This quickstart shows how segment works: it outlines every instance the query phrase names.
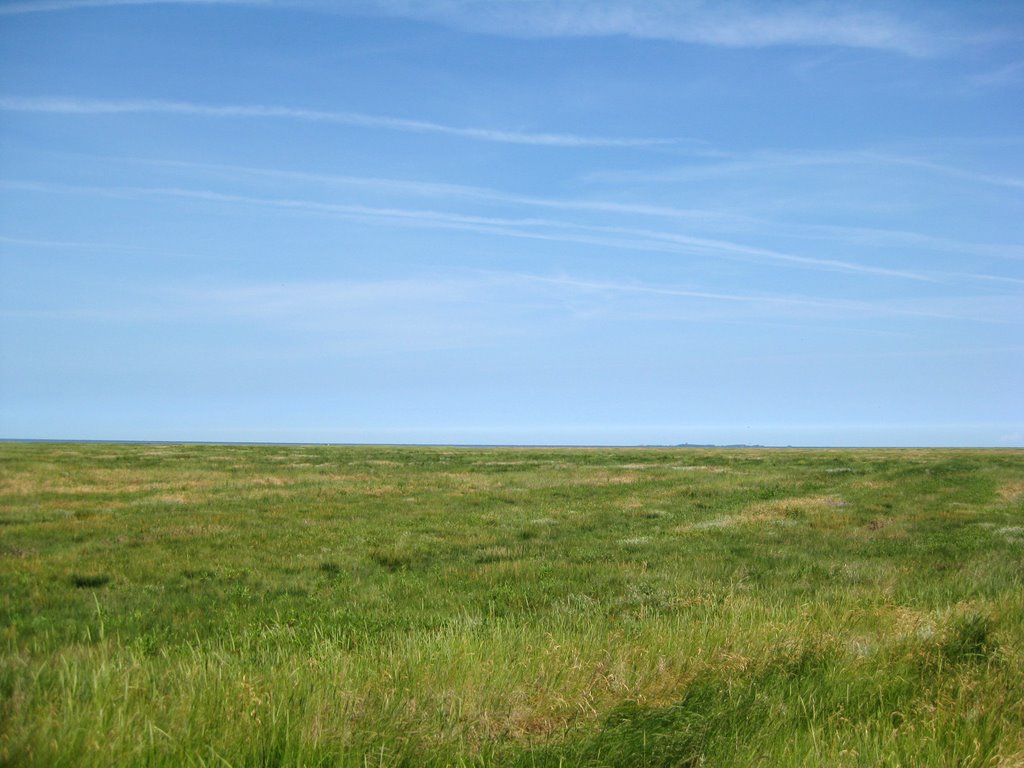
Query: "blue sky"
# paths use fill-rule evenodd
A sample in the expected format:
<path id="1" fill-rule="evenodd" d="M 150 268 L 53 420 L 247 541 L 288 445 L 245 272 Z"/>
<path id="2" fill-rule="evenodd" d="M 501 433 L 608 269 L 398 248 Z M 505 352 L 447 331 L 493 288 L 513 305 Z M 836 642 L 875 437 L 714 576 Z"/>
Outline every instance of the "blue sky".
<path id="1" fill-rule="evenodd" d="M 0 436 L 14 438 L 609 444 L 706 442 L 811 445 L 1024 445 L 1024 4 L 997 2 L 795 3 L 523 0 L 319 1 L 4 0 L 0 10 Z"/>

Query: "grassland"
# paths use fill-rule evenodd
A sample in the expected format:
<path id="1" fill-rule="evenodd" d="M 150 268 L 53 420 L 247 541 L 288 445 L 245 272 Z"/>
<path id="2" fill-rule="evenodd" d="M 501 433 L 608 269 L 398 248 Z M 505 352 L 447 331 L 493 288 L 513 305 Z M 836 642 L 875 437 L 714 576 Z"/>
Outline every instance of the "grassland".
<path id="1" fill-rule="evenodd" d="M 132 445 L 8 443 L 0 448 L 0 764 L 22 766 L 443 766 L 1024 766 L 1024 451 L 581 450 Z"/>

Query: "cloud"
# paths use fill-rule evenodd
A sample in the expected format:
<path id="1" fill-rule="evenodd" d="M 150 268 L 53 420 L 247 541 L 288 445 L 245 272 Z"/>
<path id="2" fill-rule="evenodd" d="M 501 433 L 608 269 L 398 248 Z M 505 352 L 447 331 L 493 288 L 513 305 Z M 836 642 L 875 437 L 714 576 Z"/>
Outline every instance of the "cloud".
<path id="1" fill-rule="evenodd" d="M 165 197 L 236 206 L 255 206 L 306 215 L 325 216 L 374 225 L 456 230 L 510 238 L 589 245 L 629 251 L 674 254 L 916 282 L 949 285 L 973 282 L 989 286 L 1016 287 L 1024 283 L 1019 277 L 978 272 L 905 269 L 763 247 L 720 237 L 699 236 L 664 228 L 637 226 L 628 219 L 640 215 L 733 230 L 742 222 L 752 235 L 771 233 L 810 240 L 822 240 L 881 247 L 948 252 L 1013 260 L 1024 258 L 1021 246 L 964 242 L 919 233 L 859 227 L 774 222 L 719 212 L 617 203 L 597 200 L 567 200 L 531 196 L 466 185 L 290 172 L 216 164 L 142 161 L 153 165 L 234 173 L 240 175 L 347 185 L 441 199 L 465 199 L 562 211 L 602 214 L 596 223 L 559 217 L 494 215 L 392 205 L 351 204 L 296 196 L 261 196 L 202 188 L 170 186 L 83 186 L 31 181 L 0 180 L 0 187 L 29 192 L 96 195 L 132 199 Z M 33 242 L 0 236 L 0 244 L 67 246 L 72 244 Z M 628 223 L 620 225 L 606 214 L 622 214 Z"/>
<path id="2" fill-rule="evenodd" d="M 26 2 L 15 2 L 0 6 L 0 15 L 17 15 L 38 13 L 68 11 L 82 9 L 91 9 L 112 8 L 126 6 L 175 5 L 245 5 L 271 7 L 273 0 L 34 0 Z"/>
<path id="3" fill-rule="evenodd" d="M 24 14 L 128 6 L 169 5 L 238 5 L 351 15 L 371 15 L 436 23 L 474 33 L 527 38 L 627 37 L 731 48 L 757 48 L 773 46 L 825 46 L 882 50 L 912 56 L 932 55 L 947 47 L 957 34 L 929 30 L 894 13 L 889 5 L 883 13 L 849 2 L 756 3 L 748 0 L 534 0 L 304 0 L 41 0 L 0 5 L 0 14 Z"/>
<path id="4" fill-rule="evenodd" d="M 638 317 L 691 322 L 793 321 L 795 327 L 820 321 L 855 321 L 857 333 L 893 335 L 899 326 L 888 325 L 881 331 L 869 323 L 873 320 L 913 321 L 917 319 L 1020 325 L 1019 300 L 1016 296 L 985 296 L 899 297 L 852 299 L 831 296 L 764 292 L 752 293 L 616 277 L 600 277 L 503 270 L 432 271 L 428 274 L 389 278 L 218 282 L 186 281 L 130 287 L 119 302 L 84 291 L 80 304 L 51 309 L 0 308 L 0 317 L 28 319 L 38 318 L 135 322 L 157 322 L 198 317 L 265 322 L 321 337 L 325 334 L 341 339 L 346 348 L 372 351 L 384 337 L 391 344 L 448 348 L 477 344 L 498 334 L 519 333 L 523 324 L 539 328 L 558 317 Z"/>
<path id="5" fill-rule="evenodd" d="M 295 322 L 310 329 L 333 325 L 369 327 L 379 324 L 379 317 L 405 317 L 412 325 L 431 317 L 443 319 L 444 324 L 457 328 L 465 317 L 489 318 L 504 334 L 509 313 L 528 305 L 531 317 L 553 317 L 549 313 L 536 314 L 540 305 L 556 315 L 589 316 L 585 309 L 591 302 L 601 314 L 624 317 L 640 315 L 723 321 L 788 318 L 795 321 L 897 319 L 909 320 L 924 318 L 960 322 L 1004 323 L 1016 321 L 1015 302 L 992 303 L 989 297 L 918 299 L 851 300 L 788 294 L 728 292 L 621 279 L 595 279 L 559 274 L 475 270 L 468 272 L 407 278 L 233 283 L 209 286 L 181 286 L 170 289 L 171 303 L 180 302 L 184 314 L 199 312 L 219 316 Z M 542 328 L 546 320 L 533 320 Z M 874 334 L 871 327 L 859 330 Z"/>
<path id="6" fill-rule="evenodd" d="M 218 178 L 230 177 L 237 180 L 264 179 L 371 191 L 384 194 L 547 209 L 553 211 L 602 215 L 601 222 L 608 222 L 611 216 L 640 217 L 689 223 L 707 229 L 735 233 L 742 230 L 750 236 L 763 235 L 882 248 L 912 249 L 916 252 L 961 254 L 974 257 L 1016 261 L 1024 260 L 1024 244 L 967 241 L 912 231 L 874 227 L 777 221 L 723 209 L 682 207 L 610 200 L 549 197 L 523 194 L 482 186 L 405 179 L 326 174 L 217 163 L 161 160 L 129 157 L 104 159 L 166 169 L 207 172 Z M 1022 283 L 1020 278 L 996 275 L 934 272 L 929 277 L 944 282 L 967 279 L 985 282 Z M 861 158 L 865 153 L 835 153 L 839 156 L 853 155 Z M 808 153 L 817 158 L 821 153 Z"/>
<path id="7" fill-rule="evenodd" d="M 530 282 L 554 285 L 582 293 L 629 294 L 742 306 L 746 317 L 777 317 L 784 314 L 794 318 L 815 319 L 929 318 L 949 321 L 1020 325 L 1021 321 L 1017 297 L 966 296 L 933 298 L 896 298 L 881 300 L 855 300 L 783 294 L 748 294 L 701 290 L 633 281 L 589 280 L 563 276 L 549 276 L 533 274 L 515 274 L 517 278 Z"/>
<path id="8" fill-rule="evenodd" d="M 401 179 L 339 175 L 290 171 L 258 167 L 208 163 L 168 161 L 128 158 L 128 162 L 136 162 L 159 167 L 176 168 L 232 174 L 238 177 L 256 177 L 367 189 L 383 192 L 435 198 L 458 198 L 487 203 L 495 203 L 545 208 L 555 210 L 645 216 L 676 219 L 729 222 L 735 224 L 748 218 L 716 210 L 589 199 L 555 198 L 521 194 L 480 186 Z"/>
<path id="9" fill-rule="evenodd" d="M 986 88 L 1016 87 L 1024 83 L 1024 61 L 1015 61 L 998 68 L 977 74 L 969 78 L 969 82 L 972 86 Z"/>
<path id="10" fill-rule="evenodd" d="M 128 162 L 142 163 L 148 166 L 206 172 L 243 179 L 260 178 L 316 184 L 332 187 L 347 187 L 391 194 L 541 208 L 558 211 L 634 216 L 683 221 L 735 233 L 738 229 L 802 239 L 864 245 L 874 248 L 913 248 L 919 251 L 952 253 L 1007 260 L 1024 260 L 1024 245 L 963 241 L 911 231 L 866 227 L 778 222 L 718 209 L 693 208 L 591 199 L 557 198 L 521 194 L 485 187 L 439 182 L 289 171 L 259 167 L 206 163 L 126 158 Z M 958 278 L 1019 283 L 1020 279 L 997 276 L 957 274 Z"/>
<path id="11" fill-rule="evenodd" d="M 706 2 L 699 0 L 549 0 L 545 2 L 523 2 L 516 0 L 366 0 L 348 4 L 348 8 L 374 14 L 420 19 L 481 33 L 532 38 L 620 36 L 734 48 L 788 45 L 805 46 L 835 46 L 884 50 L 915 56 L 931 54 L 942 45 L 938 37 L 890 13 L 873 12 L 851 3 L 761 3 L 721 0 Z"/>
<path id="12" fill-rule="evenodd" d="M 976 171 L 916 157 L 865 149 L 861 150 L 788 151 L 765 151 L 720 162 L 710 162 L 651 171 L 620 171 L 591 173 L 587 178 L 593 181 L 626 182 L 680 182 L 724 178 L 768 171 L 835 166 L 883 166 L 912 168 L 947 177 L 1013 189 L 1024 189 L 1024 178 Z"/>
<path id="13" fill-rule="evenodd" d="M 1024 260 L 1024 244 L 984 243 L 958 240 L 911 231 L 852 226 L 809 224 L 785 224 L 772 227 L 774 231 L 783 232 L 790 237 L 865 245 L 870 247 L 909 248 L 931 252 L 935 251 L 1006 260 Z"/>
<path id="14" fill-rule="evenodd" d="M 553 0 L 526 2 L 519 0 L 350 0 L 343 2 L 320 0 L 100 0 L 40 0 L 36 2 L 15 2 L 0 9 L 0 13 L 11 14 L 122 6 L 168 4 L 226 4 L 403 18 L 437 23 L 475 33 L 531 38 L 598 37 L 619 36 L 734 48 L 781 46 L 833 46 L 882 50 L 915 56 L 932 54 L 944 45 L 942 38 L 889 12 L 875 12 L 853 3 L 807 3 L 774 4 L 721 0 Z"/>
<path id="15" fill-rule="evenodd" d="M 823 308 L 835 310 L 852 303 L 802 297 L 774 295 L 760 295 L 729 293 L 681 288 L 635 282 L 587 280 L 563 276 L 557 277 L 534 274 L 510 273 L 516 278 L 529 282 L 560 287 L 588 293 L 600 292 L 609 293 L 636 294 L 661 297 L 702 300 L 735 304 L 757 305 L 765 308 L 778 307 Z M 856 309 L 862 309 L 863 305 L 855 304 Z"/>
<path id="16" fill-rule="evenodd" d="M 873 155 L 872 157 L 881 162 L 918 168 L 938 174 L 983 184 L 999 186 L 1020 190 L 1024 190 L 1024 179 L 1016 177 L 974 171 L 911 157 L 900 157 L 888 155 Z"/>
<path id="17" fill-rule="evenodd" d="M 120 253 L 139 256 L 166 256 L 179 258 L 190 257 L 195 255 L 164 248 L 103 241 L 61 240 L 34 238 L 16 237 L 5 235 L 0 235 L 0 252 L 27 249 L 49 251 L 95 251 L 108 254 L 113 253 Z"/>
<path id="18" fill-rule="evenodd" d="M 221 118 L 256 119 L 280 119 L 417 133 L 432 133 L 480 141 L 525 145 L 578 148 L 615 147 L 619 148 L 667 146 L 682 143 L 679 139 L 599 137 L 571 134 L 517 131 L 498 129 L 453 126 L 427 121 L 366 114 L 357 112 L 328 111 L 264 105 L 213 105 L 182 101 L 152 100 L 107 100 L 60 97 L 28 97 L 0 96 L 0 111 L 76 115 L 161 114 Z"/>
<path id="19" fill-rule="evenodd" d="M 464 301 L 476 295 L 487 283 L 478 279 L 432 277 L 419 279 L 406 278 L 398 279 L 314 281 L 231 284 L 188 291 L 181 295 L 198 300 L 212 311 L 236 314 L 270 316 L 318 313 L 343 307 L 348 311 L 362 313 L 375 306 L 387 305 L 404 306 L 420 303 L 444 303 Z"/>
<path id="20" fill-rule="evenodd" d="M 516 218 L 473 215 L 432 210 L 345 204 L 297 198 L 270 198 L 208 190 L 168 187 L 93 187 L 8 180 L 0 182 L 3 188 L 27 191 L 101 195 L 126 198 L 162 197 L 188 199 L 222 204 L 257 206 L 317 215 L 324 215 L 370 223 L 458 230 L 517 238 L 583 244 L 637 251 L 650 251 L 747 261 L 816 270 L 935 283 L 942 280 L 934 274 L 886 268 L 846 261 L 798 255 L 721 239 L 697 237 L 668 231 L 633 227 L 585 224 L 571 221 L 536 217 Z"/>

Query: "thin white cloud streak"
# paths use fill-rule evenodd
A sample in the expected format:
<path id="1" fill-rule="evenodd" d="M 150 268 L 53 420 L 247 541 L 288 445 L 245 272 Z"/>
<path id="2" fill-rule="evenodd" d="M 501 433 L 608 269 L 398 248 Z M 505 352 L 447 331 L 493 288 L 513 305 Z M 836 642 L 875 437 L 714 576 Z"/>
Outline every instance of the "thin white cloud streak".
<path id="1" fill-rule="evenodd" d="M 33 182 L 3 181 L 0 186 L 28 191 L 97 194 L 118 197 L 172 197 L 220 203 L 259 206 L 322 215 L 338 216 L 350 220 L 461 230 L 519 238 L 578 243 L 643 251 L 656 251 L 779 264 L 810 269 L 934 283 L 940 281 L 937 277 L 924 273 L 878 267 L 851 262 L 802 256 L 718 239 L 702 238 L 656 230 L 625 227 L 591 225 L 541 218 L 514 219 L 423 210 L 328 203 L 303 199 L 257 197 L 194 189 L 134 187 L 82 187 Z"/>
<path id="2" fill-rule="evenodd" d="M 79 116 L 136 114 L 192 116 L 218 118 L 253 119 L 279 119 L 416 133 L 436 134 L 480 141 L 522 145 L 577 148 L 638 148 L 674 145 L 684 141 L 675 139 L 597 137 L 572 134 L 514 131 L 498 129 L 453 126 L 427 121 L 349 112 L 328 111 L 264 105 L 215 105 L 181 101 L 155 100 L 108 100 L 59 97 L 30 97 L 0 96 L 0 111 L 71 115 Z"/>
<path id="3" fill-rule="evenodd" d="M 951 281 L 958 280 L 967 280 L 985 282 L 992 282 L 1024 286 L 1024 279 L 1004 276 L 981 274 L 948 272 L 939 274 Z"/>
<path id="4" fill-rule="evenodd" d="M 705 300 L 719 302 L 764 305 L 775 305 L 806 308 L 827 308 L 832 309 L 852 305 L 859 309 L 864 308 L 863 304 L 787 296 L 738 294 L 715 292 L 651 285 L 635 282 L 621 282 L 584 280 L 568 277 L 556 277 L 523 273 L 509 273 L 517 278 L 531 282 L 572 288 L 587 292 L 608 292 L 641 294 L 658 296 Z"/>
<path id="5" fill-rule="evenodd" d="M 968 79 L 972 87 L 995 88 L 1012 87 L 1021 85 L 1024 81 L 1024 61 L 1015 61 L 999 68 L 975 75 Z"/>
<path id="6" fill-rule="evenodd" d="M 834 271 L 934 283 L 942 281 L 941 277 L 925 273 L 891 269 L 837 260 L 808 257 L 717 239 L 703 238 L 649 229 L 591 225 L 541 218 L 512 219 L 424 210 L 329 203 L 300 199 L 254 197 L 213 191 L 175 188 L 107 187 L 82 187 L 44 183 L 7 181 L 0 183 L 4 187 L 29 191 L 101 195 L 132 198 L 153 197 L 171 197 L 229 204 L 252 205 L 319 215 L 337 216 L 350 220 L 469 231 L 517 238 L 576 243 L 643 251 L 657 251 L 782 264 L 816 270 Z"/>
<path id="7" fill-rule="evenodd" d="M 774 46 L 834 46 L 882 50 L 913 56 L 930 55 L 948 47 L 955 35 L 933 33 L 890 14 L 872 13 L 853 3 L 792 3 L 787 5 L 721 0 L 711 3 L 692 0 L 549 0 L 545 2 L 522 2 L 513 0 L 364 0 L 351 3 L 347 7 L 373 14 L 434 22 L 473 32 L 525 38 L 592 37 L 620 36 L 731 48 L 756 48 Z M 329 7 L 327 3 L 306 1 L 305 6 Z"/>
<path id="8" fill-rule="evenodd" d="M 232 165 L 140 159 L 136 161 L 150 165 L 230 173 L 252 177 L 259 177 L 370 189 L 391 193 L 408 194 L 436 198 L 463 198 L 477 201 L 586 212 L 622 214 L 692 220 L 717 220 L 725 222 L 753 221 L 752 219 L 724 211 L 599 200 L 553 198 L 519 194 L 485 187 L 438 182 L 322 174 Z"/>
<path id="9" fill-rule="evenodd" d="M 691 0 L 553 0 L 525 3 L 518 0 L 354 0 L 342 2 L 319 0 L 42 0 L 35 2 L 16 2 L 0 8 L 0 14 L 20 14 L 131 6 L 170 5 L 236 5 L 348 15 L 370 15 L 435 23 L 473 33 L 525 38 L 626 37 L 730 48 L 758 48 L 776 46 L 821 46 L 880 50 L 913 56 L 934 55 L 963 40 L 960 31 L 932 31 L 891 14 L 871 12 L 851 3 L 769 5 L 740 1 L 707 3 Z"/>
<path id="10" fill-rule="evenodd" d="M 633 182 L 684 182 L 806 167 L 869 165 L 905 167 L 927 171 L 931 173 L 984 184 L 1020 190 L 1024 188 L 1024 178 L 981 172 L 918 158 L 868 150 L 836 151 L 785 152 L 769 152 L 759 153 L 745 159 L 686 166 L 657 171 L 609 171 L 592 173 L 587 178 L 592 181 Z"/>
<path id="11" fill-rule="evenodd" d="M 734 231 L 738 228 L 790 238 L 865 245 L 874 248 L 911 248 L 925 252 L 943 252 L 1005 260 L 1024 260 L 1024 245 L 962 241 L 918 232 L 865 227 L 778 222 L 724 210 L 690 208 L 588 199 L 566 199 L 531 196 L 484 187 L 438 182 L 311 173 L 238 165 L 128 158 L 119 159 L 156 167 L 197 170 L 246 178 L 254 177 L 374 190 L 390 194 L 410 195 L 429 198 L 458 199 L 588 213 L 643 216 L 698 223 L 704 226 Z M 1021 283 L 1019 279 L 1007 276 L 962 273 L 935 273 L 934 278 L 942 282 L 963 279 L 990 282 Z"/>
<path id="12" fill-rule="evenodd" d="M 513 273 L 517 277 L 534 282 L 571 287 L 583 291 L 596 291 L 650 295 L 760 306 L 764 308 L 785 308 L 807 311 L 818 317 L 832 317 L 839 316 L 860 318 L 885 317 L 923 318 L 1004 324 L 1007 318 L 1016 318 L 1016 300 L 1008 298 L 997 306 L 993 305 L 990 297 L 956 297 L 952 299 L 911 299 L 871 302 L 771 294 L 736 294 L 702 291 L 633 282 L 600 281 L 517 273 Z M 949 311 L 950 304 L 961 311 Z"/>
<path id="13" fill-rule="evenodd" d="M 54 250 L 79 250 L 116 252 L 140 254 L 185 256 L 184 254 L 143 246 L 138 246 L 108 242 L 56 240 L 34 238 L 14 237 L 0 234 L 0 253 L 6 245 L 8 249 L 19 248 L 24 248 Z"/>
<path id="14" fill-rule="evenodd" d="M 652 230 L 605 227 L 601 231 L 620 232 L 626 234 L 646 236 L 654 240 L 678 244 L 699 252 L 714 253 L 730 253 L 735 255 L 766 259 L 810 268 L 877 276 L 892 277 L 925 282 L 937 282 L 937 278 L 923 273 L 870 266 L 847 261 L 800 256 L 769 249 L 754 247 L 717 239 L 700 238 Z"/>
<path id="15" fill-rule="evenodd" d="M 112 306 L 107 300 L 84 297 L 85 304 L 52 310 L 0 308 L 0 316 L 15 319 L 52 319 L 121 322 L 159 322 L 203 316 L 226 319 L 259 319 L 322 335 L 342 330 L 392 328 L 382 335 L 393 337 L 398 316 L 409 332 L 431 331 L 424 324 L 456 330 L 464 327 L 467 313 L 497 326 L 479 327 L 455 346 L 496 333 L 515 333 L 516 323 L 508 324 L 508 312 L 528 306 L 535 311 L 539 299 L 550 310 L 580 317 L 580 307 L 592 301 L 603 316 L 635 316 L 703 322 L 764 321 L 788 317 L 794 322 L 814 322 L 830 320 L 923 319 L 994 324 L 1019 323 L 1018 303 L 1006 296 L 994 304 L 991 297 L 964 296 L 941 299 L 894 299 L 867 301 L 780 294 L 746 294 L 623 280 L 582 278 L 521 272 L 475 270 L 467 274 L 413 278 L 232 283 L 207 285 L 183 283 L 135 289 L 124 297 L 129 301 Z M 656 303 L 617 303 L 613 296 L 646 298 Z M 878 329 L 866 326 L 846 330 L 876 335 Z"/>
<path id="16" fill-rule="evenodd" d="M 0 307 L 0 318 L 16 321 L 46 320 L 124 324 L 201 322 L 272 326 L 274 339 L 284 334 L 286 342 L 266 341 L 232 343 L 224 352 L 233 359 L 322 359 L 333 354 L 367 354 L 378 356 L 400 351 L 414 353 L 470 348 L 493 343 L 515 331 L 514 324 L 496 308 L 501 295 L 490 288 L 498 282 L 472 276 L 451 278 L 387 279 L 223 283 L 180 281 L 156 285 L 149 282 L 117 285 L 118 296 L 103 289 L 82 292 L 75 302 L 50 309 Z"/>
<path id="17" fill-rule="evenodd" d="M 851 226 L 803 224 L 781 224 L 773 227 L 774 231 L 782 232 L 791 237 L 868 245 L 872 247 L 910 247 L 930 252 L 937 251 L 1008 260 L 1024 260 L 1024 245 L 962 241 L 910 231 Z"/>
<path id="18" fill-rule="evenodd" d="M 276 282 L 223 285 L 198 289 L 184 287 L 178 291 L 177 299 L 192 303 L 206 311 L 239 315 L 278 316 L 315 316 L 322 319 L 325 312 L 337 316 L 339 311 L 344 311 L 346 324 L 358 319 L 361 325 L 375 325 L 379 320 L 372 315 L 387 307 L 389 314 L 399 306 L 406 312 L 418 306 L 477 304 L 485 302 L 480 295 L 494 282 L 475 278 L 428 277 L 424 278 Z"/>
<path id="19" fill-rule="evenodd" d="M 731 293 L 656 285 L 635 281 L 592 280 L 565 276 L 488 270 L 467 276 L 371 280 L 313 281 L 212 287 L 180 293 L 180 298 L 194 301 L 211 312 L 272 318 L 283 315 L 321 317 L 342 307 L 352 317 L 375 323 L 369 315 L 390 313 L 390 307 L 440 306 L 481 309 L 504 307 L 496 316 L 501 316 L 508 308 L 537 300 L 537 288 L 544 289 L 554 307 L 577 314 L 580 299 L 600 297 L 602 311 L 629 315 L 650 310 L 631 305 L 608 305 L 608 295 L 645 297 L 657 301 L 681 301 L 699 318 L 722 322 L 738 319 L 778 317 L 785 314 L 801 320 L 901 318 L 907 320 L 924 318 L 960 322 L 1004 323 L 1011 307 L 990 305 L 987 298 L 962 297 L 948 304 L 944 299 L 867 301 L 837 300 L 792 295 Z M 724 315 L 707 315 L 708 304 L 735 308 Z M 873 332 L 870 328 L 855 331 Z"/>
<path id="20" fill-rule="evenodd" d="M 595 171 L 585 177 L 588 181 L 609 182 L 689 182 L 784 169 L 836 165 L 862 164 L 867 162 L 867 156 L 864 152 L 834 151 L 821 152 L 758 153 L 747 158 L 672 167 L 654 171 L 642 170 Z"/>
<path id="21" fill-rule="evenodd" d="M 0 245 L 24 246 L 33 248 L 82 249 L 95 249 L 107 247 L 112 247 L 106 244 L 78 241 L 44 240 L 40 239 L 12 237 L 4 235 L 0 235 Z"/>
<path id="22" fill-rule="evenodd" d="M 19 15 L 39 13 L 69 11 L 83 9 L 97 9 L 130 6 L 179 5 L 241 5 L 271 7 L 271 0 L 40 0 L 36 2 L 15 2 L 0 6 L 0 15 Z"/>
<path id="23" fill-rule="evenodd" d="M 556 210 L 631 215 L 695 222 L 732 229 L 742 227 L 796 238 L 862 244 L 878 247 L 913 247 L 918 249 L 1014 260 L 1024 259 L 1024 245 L 962 241 L 909 231 L 849 226 L 781 223 L 728 211 L 585 199 L 549 198 L 518 194 L 484 187 L 423 181 L 308 173 L 246 166 L 127 158 L 147 165 L 226 173 L 249 178 L 257 177 L 368 189 L 384 192 L 438 198 L 460 198 L 478 201 L 546 208 Z M 1015 281 L 1010 278 L 982 275 L 979 279 Z"/>
<path id="24" fill-rule="evenodd" d="M 803 353 L 780 354 L 773 352 L 769 354 L 745 357 L 750 360 L 810 360 L 819 361 L 824 359 L 845 360 L 870 359 L 895 359 L 904 360 L 909 358 L 930 359 L 953 357 L 976 357 L 990 355 L 1002 357 L 1018 357 L 1024 350 L 1024 346 L 1016 345 L 1012 346 L 997 346 L 962 348 L 930 349 L 903 349 L 888 351 L 879 351 L 875 350 L 860 352 L 837 351 L 828 353 L 818 351 Z"/>
<path id="25" fill-rule="evenodd" d="M 1024 179 L 1020 178 L 980 172 L 914 158 L 885 155 L 876 155 L 875 157 L 882 162 L 927 170 L 938 174 L 962 179 L 979 183 L 1005 187 L 1024 191 Z"/>

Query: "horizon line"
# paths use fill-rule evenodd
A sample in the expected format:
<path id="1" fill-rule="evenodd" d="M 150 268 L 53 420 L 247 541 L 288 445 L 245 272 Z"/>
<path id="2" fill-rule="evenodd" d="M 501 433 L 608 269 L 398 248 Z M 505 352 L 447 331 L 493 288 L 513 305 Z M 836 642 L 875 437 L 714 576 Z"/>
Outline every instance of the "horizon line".
<path id="1" fill-rule="evenodd" d="M 421 442 L 395 442 L 263 441 L 135 439 L 47 438 L 12 438 L 0 437 L 0 443 L 89 444 L 127 445 L 226 446 L 334 447 L 401 448 L 507 449 L 681 449 L 709 449 L 828 450 L 984 450 L 1007 451 L 1024 450 L 1024 445 L 922 445 L 918 444 L 894 445 L 813 445 L 738 443 L 477 443 Z"/>

